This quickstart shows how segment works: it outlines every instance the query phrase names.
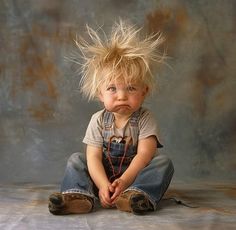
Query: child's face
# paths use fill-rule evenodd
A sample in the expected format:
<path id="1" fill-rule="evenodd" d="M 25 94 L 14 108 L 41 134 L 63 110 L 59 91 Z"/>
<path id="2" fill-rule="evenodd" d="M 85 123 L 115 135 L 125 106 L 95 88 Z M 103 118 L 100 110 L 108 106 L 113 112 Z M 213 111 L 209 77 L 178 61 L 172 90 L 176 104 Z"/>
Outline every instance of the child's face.
<path id="1" fill-rule="evenodd" d="M 103 102 L 104 106 L 107 110 L 121 115 L 126 115 L 124 116 L 130 115 L 141 107 L 142 104 L 148 91 L 148 88 L 142 84 L 138 83 L 130 84 L 128 85 L 121 81 L 117 81 L 119 82 L 111 82 L 108 86 L 106 85 L 102 86 L 101 89 L 99 96 L 101 102 Z"/>

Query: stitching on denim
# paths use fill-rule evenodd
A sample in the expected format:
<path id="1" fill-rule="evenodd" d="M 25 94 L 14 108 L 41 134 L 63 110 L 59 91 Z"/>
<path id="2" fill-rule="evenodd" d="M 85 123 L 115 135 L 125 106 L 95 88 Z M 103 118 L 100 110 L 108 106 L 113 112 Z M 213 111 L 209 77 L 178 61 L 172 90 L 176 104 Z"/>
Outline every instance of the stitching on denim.
<path id="1" fill-rule="evenodd" d="M 93 195 L 88 193 L 88 192 L 78 189 L 74 188 L 76 189 L 69 189 L 65 191 L 62 192 L 62 194 L 79 193 L 77 194 L 85 195 L 94 199 L 97 198 Z"/>

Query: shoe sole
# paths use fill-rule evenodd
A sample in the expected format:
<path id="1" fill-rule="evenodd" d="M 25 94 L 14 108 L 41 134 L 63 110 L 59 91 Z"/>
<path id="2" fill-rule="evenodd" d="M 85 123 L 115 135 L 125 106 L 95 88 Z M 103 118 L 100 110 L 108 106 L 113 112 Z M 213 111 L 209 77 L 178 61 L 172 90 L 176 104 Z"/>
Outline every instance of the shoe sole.
<path id="1" fill-rule="evenodd" d="M 49 198 L 49 210 L 52 214 L 57 215 L 77 214 L 81 214 L 90 212 L 91 211 L 93 207 L 92 203 L 87 196 L 81 194 L 75 193 L 62 194 L 60 193 L 53 193 Z"/>
<path id="2" fill-rule="evenodd" d="M 130 201 L 130 205 L 132 213 L 134 213 L 136 215 L 144 215 L 147 211 L 151 210 L 150 202 L 149 201 L 145 195 L 143 194 L 139 194 L 131 196 Z"/>
<path id="3" fill-rule="evenodd" d="M 116 201 L 115 204 L 117 209 L 121 211 L 130 212 L 131 212 L 136 215 L 142 215 L 146 213 L 147 211 L 152 210 L 152 207 L 149 201 L 149 200 L 144 194 L 140 193 L 136 193 L 129 196 L 128 196 L 124 194 L 119 197 Z"/>

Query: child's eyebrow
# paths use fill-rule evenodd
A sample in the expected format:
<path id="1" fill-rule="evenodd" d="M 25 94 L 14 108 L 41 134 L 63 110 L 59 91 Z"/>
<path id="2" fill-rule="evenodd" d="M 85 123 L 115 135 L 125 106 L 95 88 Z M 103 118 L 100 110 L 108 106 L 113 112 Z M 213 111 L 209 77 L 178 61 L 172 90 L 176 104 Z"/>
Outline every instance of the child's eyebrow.
<path id="1" fill-rule="evenodd" d="M 113 83 L 110 84 L 108 84 L 107 87 L 114 86 L 116 85 Z"/>

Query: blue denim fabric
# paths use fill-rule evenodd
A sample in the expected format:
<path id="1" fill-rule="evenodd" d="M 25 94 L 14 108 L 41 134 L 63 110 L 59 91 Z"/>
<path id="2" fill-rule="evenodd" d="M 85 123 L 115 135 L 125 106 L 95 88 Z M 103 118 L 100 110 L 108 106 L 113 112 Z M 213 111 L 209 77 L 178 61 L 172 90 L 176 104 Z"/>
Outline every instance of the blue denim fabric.
<path id="1" fill-rule="evenodd" d="M 133 183 L 126 191 L 131 190 L 141 191 L 147 195 L 154 208 L 155 211 L 157 207 L 157 205 L 166 191 L 171 181 L 174 172 L 174 168 L 172 162 L 167 156 L 163 155 L 156 155 L 148 165 L 142 170 L 140 172 Z"/>
<path id="2" fill-rule="evenodd" d="M 127 151 L 125 153 L 125 145 L 124 143 L 120 143 L 112 142 L 110 144 L 110 149 L 108 152 L 108 147 L 109 143 L 105 142 L 104 141 L 103 150 L 103 164 L 108 178 L 110 182 L 112 182 L 116 179 L 120 177 L 121 175 L 127 168 L 136 154 L 137 147 L 135 146 L 129 145 Z M 112 166 L 114 168 L 115 174 L 115 176 L 112 170 Z M 109 157 L 110 155 L 111 162 L 109 162 Z M 125 155 L 124 157 L 124 151 Z M 118 171 L 121 170 L 120 172 Z"/>
<path id="3" fill-rule="evenodd" d="M 131 190 L 140 191 L 146 194 L 149 198 L 155 211 L 158 203 L 161 199 L 168 187 L 172 178 L 174 172 L 174 168 L 171 160 L 164 155 L 156 155 L 152 160 L 144 169 L 140 171 L 133 183 L 126 191 Z M 92 198 L 96 199 L 98 195 L 98 190 L 89 175 L 86 162 L 86 158 L 84 153 L 73 153 L 69 159 L 67 165 L 64 178 L 61 187 L 61 192 L 65 193 L 70 192 L 76 192 L 90 196 Z M 126 170 L 132 157 L 124 163 L 122 167 L 122 173 Z M 105 162 L 104 166 L 108 176 L 112 174 L 110 170 L 110 166 Z"/>
<path id="4" fill-rule="evenodd" d="M 86 157 L 85 153 L 81 153 L 80 152 L 76 153 L 73 153 L 68 160 L 66 168 L 65 173 L 61 186 L 61 192 L 64 193 L 72 193 L 70 192 L 76 193 L 80 193 L 91 197 L 95 199 L 97 196 L 97 189 L 94 184 L 90 176 L 87 168 Z"/>

